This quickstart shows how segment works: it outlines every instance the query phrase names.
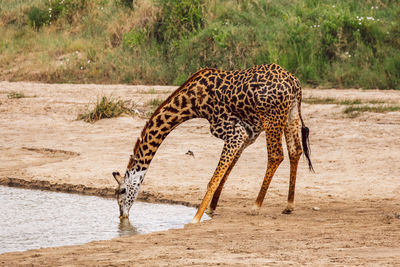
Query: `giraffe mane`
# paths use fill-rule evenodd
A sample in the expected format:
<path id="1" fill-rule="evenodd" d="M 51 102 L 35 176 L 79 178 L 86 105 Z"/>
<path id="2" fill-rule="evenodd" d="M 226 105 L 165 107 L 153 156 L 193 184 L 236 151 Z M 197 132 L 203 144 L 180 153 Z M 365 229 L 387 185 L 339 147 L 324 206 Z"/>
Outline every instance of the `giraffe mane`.
<path id="1" fill-rule="evenodd" d="M 134 160 L 133 155 L 131 155 L 128 163 L 127 168 L 128 170 L 132 169 L 134 164 Z"/>
<path id="2" fill-rule="evenodd" d="M 134 147 L 133 152 L 133 157 L 136 157 L 139 147 L 140 142 L 143 138 L 150 121 L 155 117 L 166 104 L 170 102 L 172 98 L 176 96 L 184 87 L 194 79 L 201 73 L 211 70 L 216 70 L 212 68 L 205 68 L 195 73 L 188 79 L 177 89 L 165 100 L 163 101 L 153 113 L 151 117 L 147 121 L 141 132 L 140 136 L 137 140 Z M 131 158 L 128 165 L 129 168 L 132 158 L 131 156 Z M 133 163 L 132 161 L 132 165 L 133 167 Z"/>

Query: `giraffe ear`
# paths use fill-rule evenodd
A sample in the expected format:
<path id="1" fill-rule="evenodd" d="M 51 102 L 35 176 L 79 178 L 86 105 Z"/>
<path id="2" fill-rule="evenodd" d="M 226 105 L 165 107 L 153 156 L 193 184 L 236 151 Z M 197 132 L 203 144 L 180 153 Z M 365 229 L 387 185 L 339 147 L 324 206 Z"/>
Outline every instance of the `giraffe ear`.
<path id="1" fill-rule="evenodd" d="M 117 182 L 120 186 L 122 183 L 123 178 L 121 176 L 119 172 L 113 172 L 112 174 L 114 178 Z"/>

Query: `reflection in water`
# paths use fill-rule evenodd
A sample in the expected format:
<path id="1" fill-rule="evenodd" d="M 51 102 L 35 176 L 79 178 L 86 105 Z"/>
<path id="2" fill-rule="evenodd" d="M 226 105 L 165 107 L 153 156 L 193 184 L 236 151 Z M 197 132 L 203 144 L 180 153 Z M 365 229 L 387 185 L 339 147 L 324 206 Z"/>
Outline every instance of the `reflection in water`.
<path id="1" fill-rule="evenodd" d="M 46 247 L 81 244 L 95 240 L 106 240 L 121 236 L 140 234 L 166 230 L 172 228 L 181 228 L 186 224 L 190 222 L 196 211 L 195 209 L 179 205 L 155 204 L 140 202 L 135 202 L 130 213 L 131 223 L 127 219 L 120 221 L 117 202 L 113 199 L 106 199 L 98 197 L 24 189 L 0 186 L 0 253 Z"/>
<path id="2" fill-rule="evenodd" d="M 122 237 L 120 236 L 134 235 L 138 234 L 136 227 L 132 226 L 129 220 L 130 219 L 125 218 L 121 218 L 123 219 L 120 219 L 118 230 L 119 236 Z"/>

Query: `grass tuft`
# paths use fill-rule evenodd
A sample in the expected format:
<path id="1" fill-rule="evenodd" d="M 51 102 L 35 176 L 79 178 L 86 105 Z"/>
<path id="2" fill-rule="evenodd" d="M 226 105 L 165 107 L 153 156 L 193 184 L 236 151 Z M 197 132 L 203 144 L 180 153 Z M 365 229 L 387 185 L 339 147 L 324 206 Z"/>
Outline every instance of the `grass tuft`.
<path id="1" fill-rule="evenodd" d="M 146 116 L 150 117 L 153 113 L 159 106 L 161 104 L 165 101 L 165 99 L 157 98 L 149 100 L 146 104 L 148 110 L 146 114 Z"/>
<path id="2" fill-rule="evenodd" d="M 374 100 L 376 99 L 371 100 L 351 99 L 347 99 L 343 100 L 331 98 L 324 98 L 310 97 L 308 98 L 304 98 L 303 97 L 302 102 L 309 104 L 327 104 L 346 105 L 351 105 L 370 104 L 383 104 L 386 102 L 379 100 Z"/>
<path id="3" fill-rule="evenodd" d="M 152 107 L 150 108 L 156 109 L 160 104 L 164 102 L 164 99 L 158 98 L 154 99 L 152 99 L 148 102 L 148 106 Z"/>
<path id="4" fill-rule="evenodd" d="M 375 99 L 369 100 L 354 99 L 348 100 L 342 100 L 331 98 L 325 98 L 309 97 L 302 100 L 304 103 L 311 104 L 328 104 L 343 105 L 347 107 L 342 112 L 351 118 L 354 118 L 365 112 L 381 113 L 398 111 L 400 110 L 400 106 L 391 104 L 385 104 L 385 101 Z"/>
<path id="5" fill-rule="evenodd" d="M 88 110 L 84 113 L 78 115 L 78 120 L 83 120 L 86 122 L 92 123 L 105 118 L 109 118 L 118 117 L 124 114 L 132 115 L 136 113 L 135 112 L 132 105 L 128 108 L 127 103 L 118 98 L 104 96 L 98 99 L 96 104 L 93 110 Z"/>
<path id="6" fill-rule="evenodd" d="M 24 98 L 26 97 L 24 93 L 20 92 L 16 92 L 14 91 L 7 94 L 8 99 L 17 99 Z"/>
<path id="7" fill-rule="evenodd" d="M 400 106 L 394 105 L 379 105 L 375 106 L 365 105 L 350 105 L 343 110 L 343 112 L 352 118 L 356 117 L 365 112 L 380 113 L 382 113 L 400 111 Z"/>
<path id="8" fill-rule="evenodd" d="M 333 98 L 322 98 L 310 97 L 308 98 L 304 98 L 303 97 L 302 102 L 309 104 L 337 104 L 337 100 Z"/>

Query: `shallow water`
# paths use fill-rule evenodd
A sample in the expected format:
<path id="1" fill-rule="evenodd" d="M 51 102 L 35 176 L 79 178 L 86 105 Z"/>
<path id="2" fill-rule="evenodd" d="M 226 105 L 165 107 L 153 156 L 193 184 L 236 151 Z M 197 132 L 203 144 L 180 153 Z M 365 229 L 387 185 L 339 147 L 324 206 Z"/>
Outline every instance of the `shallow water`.
<path id="1" fill-rule="evenodd" d="M 121 236 L 147 233 L 175 228 L 181 228 L 192 220 L 197 209 L 181 205 L 155 204 L 140 202 L 134 203 L 130 212 L 130 220 L 120 221 L 118 206 L 116 200 L 90 196 L 24 189 L 0 186 L 0 253 L 56 246 L 80 244 L 95 240 L 106 240 Z"/>

